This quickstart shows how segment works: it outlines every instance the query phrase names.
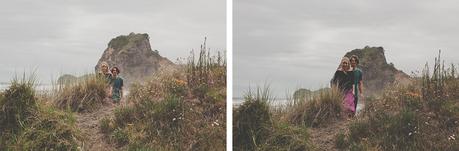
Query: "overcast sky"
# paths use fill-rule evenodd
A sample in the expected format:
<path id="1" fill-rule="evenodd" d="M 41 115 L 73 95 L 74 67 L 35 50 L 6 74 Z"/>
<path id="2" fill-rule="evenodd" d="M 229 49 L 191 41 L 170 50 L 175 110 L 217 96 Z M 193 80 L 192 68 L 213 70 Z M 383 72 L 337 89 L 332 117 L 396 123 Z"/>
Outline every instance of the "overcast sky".
<path id="1" fill-rule="evenodd" d="M 348 51 L 367 46 L 382 46 L 386 51 L 387 62 L 393 62 L 396 68 L 400 69 L 409 74 L 413 71 L 420 71 L 427 61 L 432 63 L 440 48 L 447 63 L 459 63 L 459 3 L 453 0 L 447 1 L 414 0 L 410 1 L 388 0 L 383 1 L 361 0 L 344 1 L 340 0 L 291 0 L 287 1 L 269 0 L 234 0 L 234 49 L 233 53 L 234 73 L 234 93 L 236 97 L 240 96 L 251 87 L 261 86 L 265 83 L 269 83 L 275 96 L 279 98 L 285 97 L 287 92 L 291 93 L 296 89 L 301 87 L 315 89 L 326 86 L 336 69 L 342 56 Z"/>
<path id="2" fill-rule="evenodd" d="M 218 50 L 222 51 L 226 49 L 226 9 L 225 0 L 200 0 L 186 1 L 170 0 L 166 1 L 156 0 L 94 0 L 65 0 L 49 0 L 45 1 L 27 0 L 19 0 L 17 1 L 4 1 L 0 6 L 0 82 L 8 82 L 17 73 L 28 72 L 35 69 L 41 83 L 49 83 L 53 77 L 56 78 L 59 74 L 68 73 L 79 75 L 86 73 L 94 72 L 94 67 L 110 40 L 119 35 L 126 35 L 132 32 L 149 34 L 152 50 L 159 50 L 160 54 L 174 62 L 179 57 L 187 57 L 191 49 L 199 49 L 206 35 L 208 47 L 212 50 Z"/>

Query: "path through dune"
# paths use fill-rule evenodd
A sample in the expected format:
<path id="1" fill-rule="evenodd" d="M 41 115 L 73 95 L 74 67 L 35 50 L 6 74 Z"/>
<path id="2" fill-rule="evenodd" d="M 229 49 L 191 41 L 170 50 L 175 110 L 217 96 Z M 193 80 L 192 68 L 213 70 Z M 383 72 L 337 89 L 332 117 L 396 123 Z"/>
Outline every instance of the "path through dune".
<path id="1" fill-rule="evenodd" d="M 82 149 L 85 151 L 109 151 L 116 150 L 116 149 L 113 144 L 108 144 L 105 138 L 104 139 L 104 135 L 100 130 L 100 122 L 99 122 L 102 118 L 112 116 L 113 114 L 113 110 L 117 106 L 111 103 L 107 103 L 103 105 L 98 110 L 91 112 L 76 113 L 77 125 L 78 129 L 82 132 L 84 138 L 83 139 L 83 145 Z M 104 102 L 108 102 L 107 100 Z"/>

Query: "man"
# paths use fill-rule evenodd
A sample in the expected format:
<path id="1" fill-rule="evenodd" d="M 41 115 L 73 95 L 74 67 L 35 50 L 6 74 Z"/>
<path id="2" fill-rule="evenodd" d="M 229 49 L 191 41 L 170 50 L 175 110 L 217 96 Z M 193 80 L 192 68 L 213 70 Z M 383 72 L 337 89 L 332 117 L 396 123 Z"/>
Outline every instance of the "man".
<path id="1" fill-rule="evenodd" d="M 359 96 L 362 96 L 363 99 L 363 93 L 362 88 L 363 83 L 362 80 L 363 74 L 361 69 L 356 66 L 359 64 L 359 60 L 358 56 L 354 55 L 352 55 L 350 59 L 350 63 L 352 68 L 354 72 L 354 84 L 353 82 L 354 88 L 354 93 L 355 97 L 354 101 L 355 109 L 357 109 L 357 105 L 359 98 Z"/>
<path id="2" fill-rule="evenodd" d="M 112 74 L 111 93 L 110 93 L 112 96 L 112 101 L 113 99 L 114 103 L 119 104 L 123 94 L 122 95 L 123 85 L 123 79 L 117 75 L 121 72 L 120 71 L 118 67 L 113 67 L 111 70 Z"/>

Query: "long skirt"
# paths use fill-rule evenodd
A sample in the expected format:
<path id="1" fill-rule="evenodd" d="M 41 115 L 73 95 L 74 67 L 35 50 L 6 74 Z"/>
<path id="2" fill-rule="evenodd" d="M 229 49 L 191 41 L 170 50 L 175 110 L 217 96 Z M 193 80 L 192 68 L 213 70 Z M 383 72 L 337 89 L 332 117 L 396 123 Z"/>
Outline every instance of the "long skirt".
<path id="1" fill-rule="evenodd" d="M 356 109 L 355 110 L 354 94 L 353 95 L 352 90 L 350 90 L 345 92 L 344 97 L 343 103 L 345 111 L 349 111 L 353 113 L 355 113 Z"/>

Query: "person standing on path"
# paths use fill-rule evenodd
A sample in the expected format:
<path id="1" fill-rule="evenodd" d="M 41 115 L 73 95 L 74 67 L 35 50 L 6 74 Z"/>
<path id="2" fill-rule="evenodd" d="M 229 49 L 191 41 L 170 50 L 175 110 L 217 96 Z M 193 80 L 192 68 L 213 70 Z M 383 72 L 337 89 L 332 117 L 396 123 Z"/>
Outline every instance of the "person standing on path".
<path id="1" fill-rule="evenodd" d="M 336 86 L 342 92 L 344 97 L 343 102 L 344 107 L 345 111 L 349 117 L 354 115 L 355 111 L 354 98 L 353 90 L 354 76 L 353 72 L 350 66 L 350 62 L 348 57 L 343 57 L 343 58 L 340 65 L 338 69 L 335 73 L 331 83 L 332 86 Z"/>
<path id="2" fill-rule="evenodd" d="M 123 80 L 119 75 L 120 71 L 118 67 L 113 67 L 111 70 L 113 77 L 112 75 L 111 91 L 110 93 L 112 97 L 113 102 L 117 104 L 119 104 L 121 99 L 123 95 Z"/>
<path id="3" fill-rule="evenodd" d="M 362 70 L 356 66 L 359 64 L 359 60 L 358 56 L 354 55 L 352 55 L 350 59 L 350 63 L 353 71 L 354 73 L 354 104 L 356 109 L 357 109 L 357 105 L 359 100 L 359 96 L 362 100 L 363 98 L 363 93 L 362 89 L 363 85 L 362 79 L 363 75 Z"/>
<path id="4" fill-rule="evenodd" d="M 97 74 L 97 78 L 104 81 L 106 83 L 107 87 L 105 87 L 105 94 L 108 94 L 104 97 L 107 98 L 111 98 L 110 92 L 111 90 L 110 86 L 112 81 L 112 75 L 109 70 L 109 66 L 107 62 L 102 62 L 100 66 L 100 70 Z"/>

